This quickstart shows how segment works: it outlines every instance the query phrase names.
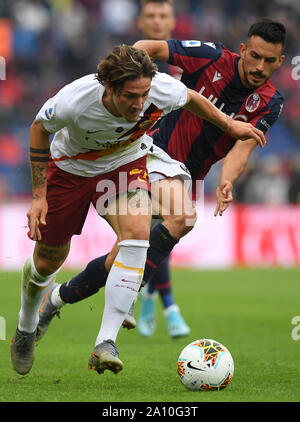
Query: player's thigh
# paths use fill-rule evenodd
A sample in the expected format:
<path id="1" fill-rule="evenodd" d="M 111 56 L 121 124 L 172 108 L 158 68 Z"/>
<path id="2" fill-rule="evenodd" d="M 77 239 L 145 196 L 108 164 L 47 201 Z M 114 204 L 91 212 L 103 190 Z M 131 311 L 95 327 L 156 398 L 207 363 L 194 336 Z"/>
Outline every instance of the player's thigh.
<path id="1" fill-rule="evenodd" d="M 179 239 L 188 233 L 194 226 L 196 221 L 197 215 L 184 181 L 179 177 L 177 178 L 167 178 L 151 183 L 152 201 L 154 215 L 159 215 L 163 220 L 163 224 L 174 238 Z"/>
<path id="2" fill-rule="evenodd" d="M 49 275 L 53 273 L 58 269 L 59 269 L 64 262 L 68 255 L 70 248 L 70 242 L 67 242 L 66 244 L 58 246 L 51 246 L 39 241 L 40 242 L 36 242 L 33 256 L 36 269 L 41 275 Z"/>
<path id="3" fill-rule="evenodd" d="M 165 219 L 169 217 L 176 216 L 192 217 L 195 216 L 195 209 L 194 207 L 185 183 L 180 177 L 176 177 L 172 178 L 165 178 L 152 183 L 151 186 L 152 197 L 153 215 L 158 215 Z"/>
<path id="4" fill-rule="evenodd" d="M 151 202 L 148 191 L 143 189 L 138 189 L 133 192 L 127 192 L 119 195 L 115 204 L 112 204 L 107 208 L 105 217 L 116 233 L 119 241 L 126 239 L 148 239 L 149 237 L 152 214 Z"/>

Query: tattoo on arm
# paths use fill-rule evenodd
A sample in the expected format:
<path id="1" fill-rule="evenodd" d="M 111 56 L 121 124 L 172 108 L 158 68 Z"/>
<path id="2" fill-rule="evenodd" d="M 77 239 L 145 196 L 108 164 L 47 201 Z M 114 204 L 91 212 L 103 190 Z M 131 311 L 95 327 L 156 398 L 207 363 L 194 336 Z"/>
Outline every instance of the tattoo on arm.
<path id="1" fill-rule="evenodd" d="M 45 166 L 41 166 L 32 162 L 31 163 L 31 164 L 32 184 L 34 188 L 44 187 L 46 183 L 47 175 L 47 167 Z"/>

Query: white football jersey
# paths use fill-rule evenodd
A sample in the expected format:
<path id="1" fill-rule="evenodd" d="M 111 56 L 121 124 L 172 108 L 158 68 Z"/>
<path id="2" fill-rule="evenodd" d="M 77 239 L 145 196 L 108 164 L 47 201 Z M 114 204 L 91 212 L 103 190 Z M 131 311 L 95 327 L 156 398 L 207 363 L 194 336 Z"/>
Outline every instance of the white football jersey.
<path id="1" fill-rule="evenodd" d="M 103 105 L 102 98 L 105 88 L 95 78 L 94 74 L 85 76 L 65 86 L 53 97 L 48 100 L 43 106 L 36 117 L 50 133 L 56 132 L 50 148 L 52 158 L 58 167 L 65 171 L 82 176 L 89 177 L 108 172 L 146 155 L 152 144 L 152 139 L 146 133 L 156 121 L 173 110 L 182 107 L 187 102 L 187 88 L 183 83 L 163 73 L 159 73 L 152 79 L 150 92 L 137 122 L 129 122 L 122 117 L 115 117 Z"/>

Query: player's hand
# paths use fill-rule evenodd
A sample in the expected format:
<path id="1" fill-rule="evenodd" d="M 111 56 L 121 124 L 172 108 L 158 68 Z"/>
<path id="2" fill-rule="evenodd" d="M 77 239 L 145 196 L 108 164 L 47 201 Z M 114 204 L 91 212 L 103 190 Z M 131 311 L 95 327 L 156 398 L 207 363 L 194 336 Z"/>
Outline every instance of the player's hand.
<path id="1" fill-rule="evenodd" d="M 46 225 L 46 217 L 48 210 L 48 204 L 45 198 L 33 198 L 30 208 L 27 214 L 28 222 L 28 227 L 30 232 L 29 235 L 32 240 L 36 241 L 40 241 L 42 237 L 40 232 L 39 225 L 40 224 Z"/>
<path id="2" fill-rule="evenodd" d="M 255 140 L 260 146 L 261 148 L 265 146 L 266 142 L 266 140 L 263 132 L 253 126 L 249 123 L 247 123 L 232 119 L 233 118 L 228 118 L 228 122 L 227 133 L 231 136 L 236 139 L 246 140 L 251 138 Z"/>
<path id="3" fill-rule="evenodd" d="M 226 181 L 217 187 L 216 191 L 216 195 L 217 205 L 214 214 L 214 216 L 218 216 L 216 215 L 222 216 L 223 212 L 228 208 L 229 204 L 233 201 L 233 197 L 232 192 L 233 186 L 231 182 L 226 180 Z"/>

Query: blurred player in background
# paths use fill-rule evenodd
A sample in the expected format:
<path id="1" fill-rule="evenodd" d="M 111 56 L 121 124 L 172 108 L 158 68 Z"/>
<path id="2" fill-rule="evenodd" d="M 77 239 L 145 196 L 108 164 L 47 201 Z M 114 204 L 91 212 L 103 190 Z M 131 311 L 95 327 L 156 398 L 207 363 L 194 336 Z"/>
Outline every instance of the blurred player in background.
<path id="1" fill-rule="evenodd" d="M 155 300 L 158 292 L 162 301 L 167 324 L 167 330 L 170 336 L 174 338 L 188 335 L 191 332 L 181 315 L 178 306 L 175 302 L 172 292 L 172 284 L 168 256 L 161 264 L 154 277 L 141 292 L 139 297 L 140 301 L 140 313 L 137 324 L 137 328 L 141 335 L 148 337 L 154 333 L 156 327 L 155 308 Z M 175 26 L 175 18 L 173 0 L 142 0 L 140 15 L 137 22 L 138 26 L 142 33 L 142 38 L 150 40 L 166 40 L 171 38 L 172 31 Z M 182 72 L 180 68 L 170 65 L 165 61 L 159 60 L 154 60 L 157 66 L 159 71 L 167 73 L 176 78 L 180 78 Z M 158 223 L 158 219 L 153 219 L 152 226 Z"/>
<path id="2" fill-rule="evenodd" d="M 119 330 L 132 304 L 135 300 L 142 282 L 148 247 L 152 208 L 148 197 L 149 181 L 146 166 L 147 154 L 152 150 L 152 140 L 146 133 L 158 119 L 179 107 L 186 107 L 199 116 L 207 118 L 232 136 L 253 137 L 260 143 L 265 144 L 264 134 L 249 124 L 234 121 L 205 98 L 168 75 L 159 72 L 146 52 L 126 45 L 116 46 L 109 55 L 99 63 L 96 74 L 87 75 L 67 85 L 45 103 L 30 128 L 30 160 L 32 175 L 32 202 L 27 214 L 30 238 L 36 242 L 33 254 L 26 260 L 22 273 L 21 306 L 18 323 L 11 344 L 11 358 L 14 369 L 21 375 L 30 372 L 34 359 L 34 345 L 38 331 L 40 307 L 47 291 L 54 293 L 56 289 L 54 279 L 68 255 L 72 236 L 81 232 L 90 204 L 108 221 L 118 237 L 117 253 L 111 262 L 106 279 L 105 302 L 101 325 L 88 366 L 101 374 L 106 368 L 118 373 L 123 367 L 115 341 Z M 168 162 L 153 152 L 153 162 L 157 164 L 156 172 L 163 166 L 166 178 L 184 173 L 179 163 L 167 156 Z M 160 229 L 166 242 L 172 246 L 178 242 L 166 227 Z M 93 277 L 98 279 L 99 270 L 97 265 L 91 265 Z M 50 133 L 55 133 L 51 146 L 51 155 L 49 163 Z M 75 296 L 85 298 L 75 287 Z M 161 256 L 156 255 L 157 261 L 161 263 Z M 170 174 L 166 173 L 168 166 Z"/>

